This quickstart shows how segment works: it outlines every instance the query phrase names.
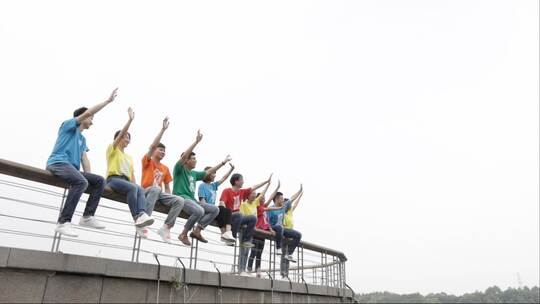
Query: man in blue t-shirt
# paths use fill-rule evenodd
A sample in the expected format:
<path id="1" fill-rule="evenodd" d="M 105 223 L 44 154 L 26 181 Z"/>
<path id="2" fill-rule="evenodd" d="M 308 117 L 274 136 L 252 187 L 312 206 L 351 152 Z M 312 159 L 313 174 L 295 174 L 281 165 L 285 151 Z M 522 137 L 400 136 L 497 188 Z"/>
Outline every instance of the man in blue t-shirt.
<path id="1" fill-rule="evenodd" d="M 302 184 L 299 191 L 292 196 L 290 200 L 285 200 L 282 192 L 277 192 L 271 199 L 273 200 L 276 207 L 285 207 L 277 210 L 268 211 L 269 222 L 271 227 L 275 232 L 276 253 L 278 253 L 282 247 L 282 241 L 284 237 L 292 239 L 287 248 L 283 246 L 280 270 L 282 277 L 288 277 L 288 261 L 295 263 L 296 261 L 292 255 L 299 244 L 302 236 L 300 232 L 293 229 L 288 229 L 283 227 L 283 220 L 286 212 L 290 209 L 292 205 L 299 197 L 303 190 Z"/>
<path id="2" fill-rule="evenodd" d="M 71 220 L 79 200 L 83 193 L 88 187 L 92 188 L 83 216 L 80 220 L 79 225 L 98 229 L 106 228 L 94 216 L 105 185 L 103 177 L 91 173 L 90 163 L 87 154 L 89 150 L 86 144 L 86 140 L 82 133 L 85 129 L 90 129 L 94 115 L 116 98 L 118 88 L 116 88 L 107 100 L 88 109 L 84 107 L 75 110 L 72 118 L 63 122 L 59 129 L 57 139 L 55 145 L 46 165 L 46 169 L 58 178 L 65 182 L 69 185 L 69 191 L 63 208 L 60 213 L 55 231 L 66 236 L 78 237 L 71 225 Z M 81 162 L 84 172 L 80 171 Z"/>
<path id="3" fill-rule="evenodd" d="M 229 163 L 230 167 L 229 171 L 218 181 L 215 181 L 216 173 L 206 175 L 203 179 L 203 183 L 199 185 L 198 192 L 198 197 L 202 207 L 207 208 L 210 206 L 215 206 L 218 187 L 230 176 L 234 169 L 233 165 Z M 233 213 L 221 203 L 218 207 L 219 213 L 215 219 L 221 231 L 221 241 L 230 246 L 234 246 L 235 242 L 235 238 L 232 236 L 231 229 L 231 218 Z M 203 170 L 208 170 L 212 167 L 207 167 Z"/>

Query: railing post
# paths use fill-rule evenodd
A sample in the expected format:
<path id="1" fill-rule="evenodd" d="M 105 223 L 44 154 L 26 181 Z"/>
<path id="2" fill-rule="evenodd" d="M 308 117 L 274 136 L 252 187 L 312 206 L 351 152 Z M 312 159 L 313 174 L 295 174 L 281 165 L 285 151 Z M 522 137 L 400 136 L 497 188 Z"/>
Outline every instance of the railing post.
<path id="1" fill-rule="evenodd" d="M 135 256 L 137 240 L 137 236 L 138 236 L 136 231 L 135 230 L 134 238 L 134 242 L 132 252 L 132 256 L 131 261 L 134 262 L 135 260 Z"/>
<path id="2" fill-rule="evenodd" d="M 194 265 L 194 269 L 197 269 L 198 251 L 198 246 L 199 242 L 197 238 L 195 241 L 195 252 Z"/>
<path id="3" fill-rule="evenodd" d="M 158 260 L 158 256 L 155 252 L 154 255 L 153 253 L 154 257 L 156 260 L 158 264 L 158 270 L 157 277 L 158 281 L 157 285 L 156 300 L 156 304 L 160 303 L 159 302 L 159 298 L 160 282 L 161 265 L 159 259 Z"/>
<path id="4" fill-rule="evenodd" d="M 236 271 L 237 252 L 237 240 L 235 240 L 234 246 L 233 263 L 231 267 L 231 273 L 235 273 Z"/>
<path id="5" fill-rule="evenodd" d="M 193 259 L 194 243 L 194 238 L 191 238 L 190 251 L 190 264 L 189 268 L 192 269 L 193 269 Z"/>
<path id="6" fill-rule="evenodd" d="M 137 251 L 136 258 L 136 262 L 139 262 L 140 250 L 142 239 L 143 238 L 139 236 L 138 239 Z"/>
<path id="7" fill-rule="evenodd" d="M 55 231 L 55 232 L 51 249 L 51 252 L 58 252 L 59 245 L 61 238 L 61 234 Z M 64 192 L 62 198 L 61 205 L 59 210 L 58 217 L 60 217 L 61 213 L 65 203 L 67 188 L 64 188 Z"/>

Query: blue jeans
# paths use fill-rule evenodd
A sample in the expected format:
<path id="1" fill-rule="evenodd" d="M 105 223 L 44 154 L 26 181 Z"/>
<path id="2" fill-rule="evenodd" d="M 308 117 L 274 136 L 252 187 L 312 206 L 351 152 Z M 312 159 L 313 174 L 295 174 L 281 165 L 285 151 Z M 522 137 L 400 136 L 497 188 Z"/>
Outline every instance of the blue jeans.
<path id="1" fill-rule="evenodd" d="M 146 206 L 145 191 L 143 188 L 136 184 L 127 180 L 128 179 L 117 176 L 111 176 L 107 178 L 107 185 L 116 192 L 126 195 L 127 199 L 127 203 L 129 207 L 131 214 L 134 220 L 145 211 Z"/>
<path id="2" fill-rule="evenodd" d="M 276 248 L 280 250 L 283 238 L 283 237 L 287 238 L 291 238 L 292 240 L 288 245 L 288 250 L 287 254 L 292 254 L 295 250 L 298 245 L 299 245 L 302 235 L 301 233 L 295 230 L 291 229 L 283 228 L 283 226 L 281 225 L 274 225 L 270 227 L 275 231 L 275 236 Z"/>
<path id="3" fill-rule="evenodd" d="M 165 206 L 169 207 L 169 211 L 165 223 L 167 225 L 171 228 L 174 226 L 176 219 L 180 213 L 184 205 L 184 199 L 178 196 L 173 195 L 162 191 L 161 187 L 152 186 L 145 189 L 146 201 L 146 212 L 150 217 L 155 207 L 156 202 L 157 202 Z"/>
<path id="4" fill-rule="evenodd" d="M 66 222 L 71 222 L 71 220 L 77 205 L 84 191 L 90 186 L 92 190 L 86 204 L 83 216 L 94 216 L 105 185 L 103 177 L 90 173 L 81 172 L 74 167 L 73 165 L 65 163 L 58 163 L 47 166 L 47 170 L 60 179 L 70 185 L 69 191 L 63 208 L 58 219 L 58 223 L 62 224 Z"/>
<path id="5" fill-rule="evenodd" d="M 251 242 L 256 246 L 251 249 L 251 251 L 248 263 L 248 268 L 251 272 L 252 268 L 254 259 L 255 261 L 255 270 L 259 270 L 261 267 L 262 254 L 264 249 L 265 243 L 265 239 L 261 239 L 255 238 Z"/>
<path id="6" fill-rule="evenodd" d="M 189 215 L 190 215 L 184 226 L 184 230 L 187 231 L 191 230 L 197 222 L 201 220 L 205 213 L 203 207 L 198 203 L 193 200 L 184 198 L 184 206 L 183 211 Z"/>
<path id="7" fill-rule="evenodd" d="M 242 272 L 246 271 L 246 267 L 248 260 L 248 256 L 250 252 L 250 248 L 240 246 L 239 249 L 238 272 Z"/>
<path id="8" fill-rule="evenodd" d="M 243 235 L 241 242 L 248 242 L 252 239 L 257 220 L 257 216 L 243 216 L 240 212 L 236 212 L 232 214 L 231 225 L 232 234 L 235 239 L 242 225 L 246 225 L 246 229 L 244 230 Z"/>
<path id="9" fill-rule="evenodd" d="M 198 204 L 203 208 L 204 212 L 204 216 L 200 219 L 198 225 L 201 229 L 205 229 L 218 215 L 220 211 L 220 209 L 216 206 L 212 204 L 204 203 Z"/>

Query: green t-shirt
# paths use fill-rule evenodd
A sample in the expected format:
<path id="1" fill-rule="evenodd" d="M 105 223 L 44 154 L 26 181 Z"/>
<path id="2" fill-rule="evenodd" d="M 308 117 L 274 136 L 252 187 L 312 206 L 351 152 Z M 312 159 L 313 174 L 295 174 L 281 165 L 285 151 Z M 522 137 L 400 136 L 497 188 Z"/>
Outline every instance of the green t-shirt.
<path id="1" fill-rule="evenodd" d="M 196 201 L 195 197 L 196 181 L 200 181 L 205 177 L 206 173 L 205 171 L 200 171 L 188 170 L 180 161 L 176 163 L 173 172 L 173 194 L 181 197 L 185 199 L 190 199 Z"/>

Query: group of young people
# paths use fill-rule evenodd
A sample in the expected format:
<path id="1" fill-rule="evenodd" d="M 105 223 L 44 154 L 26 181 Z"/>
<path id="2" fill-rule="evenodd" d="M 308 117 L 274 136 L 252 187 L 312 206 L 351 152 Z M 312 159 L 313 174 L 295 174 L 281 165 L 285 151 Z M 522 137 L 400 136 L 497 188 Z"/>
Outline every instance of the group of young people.
<path id="1" fill-rule="evenodd" d="M 269 231 L 274 235 L 277 253 L 281 254 L 281 276 L 288 276 L 288 262 L 296 262 L 293 254 L 301 239 L 301 233 L 293 229 L 293 213 L 303 194 L 302 186 L 290 199 L 285 199 L 283 193 L 279 192 L 280 185 L 279 180 L 275 191 L 266 199 L 266 194 L 271 183 L 272 175 L 266 180 L 249 188 L 243 188 L 244 180 L 241 174 L 232 174 L 235 168 L 230 162 L 230 155 L 213 167 L 207 167 L 202 171 L 196 171 L 197 159 L 194 150 L 204 136 L 198 131 L 194 142 L 181 154 L 173 169 L 172 176 L 168 167 L 162 163 L 167 150 L 161 139 L 169 124 L 169 119 L 165 117 L 160 131 L 142 158 L 142 174 L 140 186 L 136 182 L 132 157 L 125 151 L 131 140 L 129 129 L 135 117 L 134 111 L 129 107 L 127 121 L 121 130 L 115 132 L 113 139 L 106 151 L 107 169 L 105 178 L 91 172 L 90 162 L 87 156 L 88 148 L 82 132 L 93 125 L 93 116 L 117 98 L 117 87 L 107 100 L 90 108 L 83 107 L 74 111 L 73 118 L 64 121 L 59 128 L 58 135 L 54 148 L 47 162 L 46 169 L 69 185 L 69 191 L 60 213 L 55 231 L 63 235 L 74 237 L 78 236 L 72 226 L 71 221 L 77 205 L 82 195 L 88 187 L 90 194 L 83 214 L 78 225 L 102 230 L 106 227 L 94 217 L 105 186 L 110 187 L 115 192 L 125 195 L 137 234 L 144 238 L 148 237 L 148 227 L 154 223 L 152 213 L 156 204 L 167 206 L 169 211 L 163 226 L 159 228 L 158 233 L 164 242 L 171 242 L 171 230 L 174 226 L 177 218 L 182 211 L 189 216 L 177 239 L 185 245 L 191 245 L 190 237 L 204 243 L 208 242 L 201 232 L 215 220 L 221 231 L 221 241 L 230 246 L 234 246 L 239 238 L 240 254 L 238 264 L 238 270 L 241 274 L 250 275 L 255 261 L 255 271 L 259 274 L 262 253 L 264 249 L 265 239 L 254 238 L 255 229 Z M 223 190 L 219 202 L 216 200 L 218 187 L 230 177 L 231 187 Z M 229 163 L 229 171 L 216 182 L 216 172 Z M 196 184 L 199 180 L 201 182 L 196 195 Z M 283 244 L 285 239 L 290 239 L 289 244 Z M 262 192 L 255 192 L 262 187 Z"/>

